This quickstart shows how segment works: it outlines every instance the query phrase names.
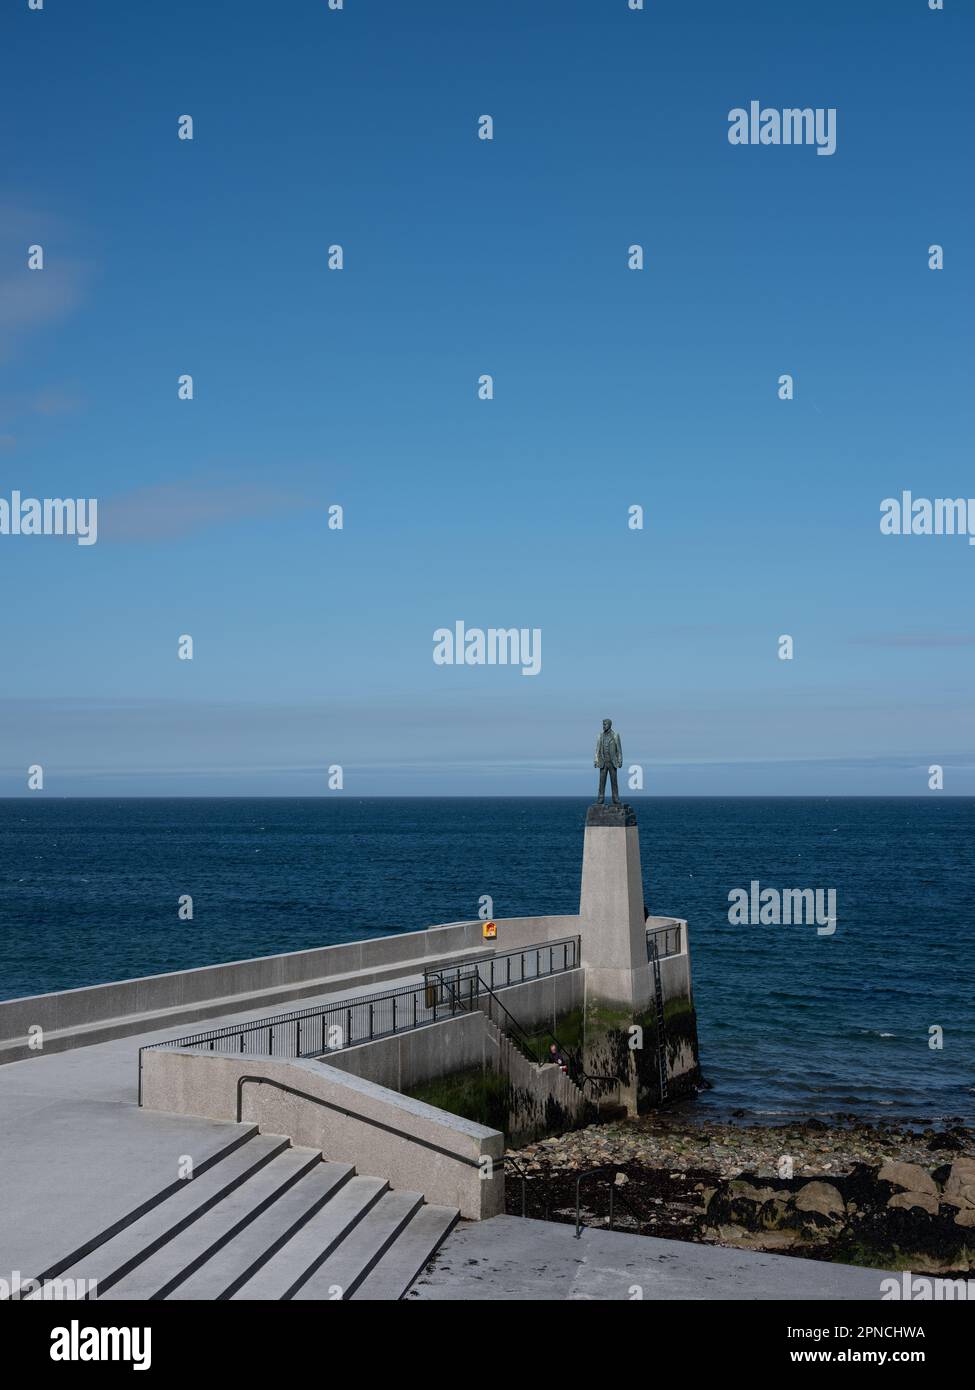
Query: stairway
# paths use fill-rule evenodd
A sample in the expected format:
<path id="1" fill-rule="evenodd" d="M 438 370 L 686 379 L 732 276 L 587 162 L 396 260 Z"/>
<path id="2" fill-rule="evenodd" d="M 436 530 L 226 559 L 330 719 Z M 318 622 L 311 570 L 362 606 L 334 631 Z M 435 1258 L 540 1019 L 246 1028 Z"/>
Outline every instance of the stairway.
<path id="1" fill-rule="evenodd" d="M 156 1202 L 124 1228 L 93 1243 L 88 1253 L 60 1272 L 59 1278 L 98 1279 L 98 1300 L 353 1299 L 395 1300 L 402 1297 L 458 1219 L 456 1209 L 425 1204 L 422 1194 L 390 1189 L 385 1179 L 357 1175 L 352 1165 L 326 1161 L 317 1150 L 293 1147 L 287 1138 L 260 1133 L 252 1126 L 219 1159 L 175 1193 Z"/>
<path id="2" fill-rule="evenodd" d="M 562 1117 L 567 1128 L 585 1114 L 587 1102 L 584 1092 L 572 1078 L 554 1063 L 539 1063 L 529 1059 L 515 1036 L 503 1030 L 485 1015 L 485 1033 L 497 1050 L 497 1065 L 499 1073 L 506 1077 L 516 1097 L 520 1097 L 521 1114 L 509 1113 L 509 1122 L 516 1134 L 532 1119 L 531 1108 L 533 1102 L 537 1129 L 542 1133 L 557 1116 Z"/>

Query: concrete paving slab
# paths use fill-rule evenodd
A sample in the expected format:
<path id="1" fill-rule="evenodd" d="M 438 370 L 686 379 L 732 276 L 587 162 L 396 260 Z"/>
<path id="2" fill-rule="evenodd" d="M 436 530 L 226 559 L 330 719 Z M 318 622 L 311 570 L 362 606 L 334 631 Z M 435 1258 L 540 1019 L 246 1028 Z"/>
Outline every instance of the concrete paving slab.
<path id="1" fill-rule="evenodd" d="M 409 1299 L 433 1300 L 536 1301 L 591 1300 L 607 1301 L 726 1300 L 806 1300 L 881 1299 L 881 1282 L 890 1272 L 775 1255 L 585 1228 L 577 1241 L 572 1226 L 504 1215 L 478 1223 L 462 1223 L 455 1227 L 405 1297 Z"/>

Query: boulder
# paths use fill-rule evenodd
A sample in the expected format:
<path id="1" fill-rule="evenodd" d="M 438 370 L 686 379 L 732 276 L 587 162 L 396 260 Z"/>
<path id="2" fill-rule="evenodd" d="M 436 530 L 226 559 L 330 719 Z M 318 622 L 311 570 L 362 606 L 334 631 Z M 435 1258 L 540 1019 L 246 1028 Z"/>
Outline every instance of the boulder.
<path id="1" fill-rule="evenodd" d="M 975 1160 L 964 1158 L 953 1162 L 944 1184 L 944 1195 L 949 1196 L 970 1196 L 971 1192 L 975 1191 Z"/>
<path id="2" fill-rule="evenodd" d="M 768 1187 L 757 1187 L 747 1181 L 735 1180 L 729 1184 L 728 1190 L 730 1198 L 763 1204 L 779 1195 L 776 1190 Z"/>
<path id="3" fill-rule="evenodd" d="M 939 1203 L 937 1195 L 921 1191 L 898 1192 L 891 1196 L 887 1203 L 888 1208 L 910 1209 L 916 1207 L 921 1208 L 934 1215 L 938 1215 Z"/>
<path id="4" fill-rule="evenodd" d="M 795 1196 L 795 1206 L 798 1211 L 816 1213 L 827 1217 L 842 1216 L 846 1209 L 844 1200 L 838 1189 L 831 1184 L 819 1181 L 813 1181 L 804 1185 Z"/>
<path id="5" fill-rule="evenodd" d="M 904 1162 L 892 1162 L 881 1167 L 877 1175 L 879 1180 L 888 1182 L 893 1186 L 907 1192 L 937 1194 L 938 1188 L 930 1174 L 918 1165 Z"/>

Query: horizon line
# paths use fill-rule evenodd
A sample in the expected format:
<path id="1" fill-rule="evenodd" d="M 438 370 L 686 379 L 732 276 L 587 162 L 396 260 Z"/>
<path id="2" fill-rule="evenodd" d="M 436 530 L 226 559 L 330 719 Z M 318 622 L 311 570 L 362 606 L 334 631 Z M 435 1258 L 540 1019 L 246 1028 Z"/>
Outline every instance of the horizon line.
<path id="1" fill-rule="evenodd" d="M 38 798 L 36 793 L 25 792 L 15 795 L 0 795 L 0 802 L 55 801 L 189 801 L 242 801 L 265 800 L 298 801 L 385 801 L 394 800 L 423 801 L 472 800 L 522 801 L 551 800 L 579 802 L 588 799 L 581 795 L 567 794 L 482 794 L 472 793 L 408 794 L 402 793 L 353 795 L 329 793 L 303 794 L 139 794 L 95 795 L 45 794 Z M 937 800 L 975 800 L 974 793 L 955 793 L 929 791 L 925 793 L 819 793 L 800 794 L 764 793 L 720 793 L 644 794 L 632 797 L 633 801 L 689 800 Z M 591 806 L 599 803 L 587 801 Z"/>

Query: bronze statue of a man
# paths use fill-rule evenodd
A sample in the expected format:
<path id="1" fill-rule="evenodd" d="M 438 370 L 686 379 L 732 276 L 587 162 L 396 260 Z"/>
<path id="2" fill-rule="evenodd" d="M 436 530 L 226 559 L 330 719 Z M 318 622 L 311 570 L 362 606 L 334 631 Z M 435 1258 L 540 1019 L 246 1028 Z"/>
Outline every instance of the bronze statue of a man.
<path id="1" fill-rule="evenodd" d="M 597 804 L 604 805 L 606 776 L 608 772 L 611 781 L 612 801 L 613 805 L 620 805 L 618 790 L 617 770 L 622 766 L 622 753 L 620 736 L 612 727 L 612 721 L 604 718 L 602 731 L 597 739 L 594 762 L 594 767 L 599 768 L 599 782 Z"/>

